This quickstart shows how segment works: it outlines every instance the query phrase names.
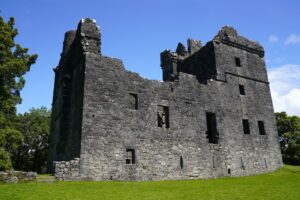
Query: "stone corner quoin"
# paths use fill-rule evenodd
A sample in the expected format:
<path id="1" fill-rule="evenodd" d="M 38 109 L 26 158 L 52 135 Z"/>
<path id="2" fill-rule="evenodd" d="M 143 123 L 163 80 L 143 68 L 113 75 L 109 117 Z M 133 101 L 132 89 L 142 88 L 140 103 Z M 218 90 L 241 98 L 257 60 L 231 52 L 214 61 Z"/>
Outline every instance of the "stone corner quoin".
<path id="1" fill-rule="evenodd" d="M 66 32 L 59 64 L 54 70 L 55 74 L 51 128 L 51 139 L 49 155 L 49 168 L 59 180 L 160 180 L 197 179 L 228 176 L 245 176 L 274 171 L 283 165 L 280 151 L 274 114 L 264 58 L 264 49 L 260 44 L 239 35 L 233 27 L 224 26 L 214 38 L 203 46 L 200 41 L 189 38 L 186 46 L 180 42 L 175 51 L 165 50 L 160 54 L 163 82 L 145 79 L 134 73 L 126 71 L 121 60 L 101 55 L 101 37 L 100 30 L 93 19 L 86 18 L 79 22 L 77 30 Z"/>

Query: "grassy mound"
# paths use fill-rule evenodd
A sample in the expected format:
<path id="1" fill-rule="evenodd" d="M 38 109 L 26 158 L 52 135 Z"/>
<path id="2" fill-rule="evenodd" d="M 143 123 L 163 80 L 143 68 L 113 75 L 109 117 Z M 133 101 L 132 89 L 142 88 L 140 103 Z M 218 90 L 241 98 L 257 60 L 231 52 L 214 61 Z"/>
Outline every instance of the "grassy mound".
<path id="1" fill-rule="evenodd" d="M 199 200 L 203 199 L 208 200 L 256 200 L 260 199 L 267 200 L 295 200 L 300 199 L 300 167 L 290 166 L 284 166 L 283 168 L 273 173 L 255 176 L 235 178 L 225 178 L 205 180 L 169 181 L 147 182 L 62 182 L 46 183 L 42 182 L 22 184 L 0 185 L 0 199 L 3 200 L 9 199 L 10 200 L 20 199 L 25 200 L 45 199 L 54 200 L 63 200 L 67 199 L 74 200 L 90 200 L 103 199 L 112 200 L 116 199 L 127 200 L 137 199 L 158 200 L 176 199 L 185 200 Z"/>

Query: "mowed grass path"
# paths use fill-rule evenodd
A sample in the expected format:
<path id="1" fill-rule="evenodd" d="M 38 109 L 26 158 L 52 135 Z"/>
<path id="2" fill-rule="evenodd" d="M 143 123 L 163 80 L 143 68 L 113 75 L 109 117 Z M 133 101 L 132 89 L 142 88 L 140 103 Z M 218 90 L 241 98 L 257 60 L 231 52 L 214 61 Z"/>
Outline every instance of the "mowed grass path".
<path id="1" fill-rule="evenodd" d="M 116 199 L 125 200 L 139 199 L 156 200 L 180 199 L 181 200 L 199 200 L 203 199 L 208 200 L 256 200 L 260 199 L 267 200 L 300 200 L 300 167 L 290 166 L 286 166 L 281 169 L 273 173 L 255 176 L 235 178 L 225 178 L 205 180 L 168 181 L 148 182 L 66 182 L 44 183 L 31 183 L 4 185 L 0 185 L 0 200 L 74 200 L 90 200 L 103 199 L 112 200 Z"/>

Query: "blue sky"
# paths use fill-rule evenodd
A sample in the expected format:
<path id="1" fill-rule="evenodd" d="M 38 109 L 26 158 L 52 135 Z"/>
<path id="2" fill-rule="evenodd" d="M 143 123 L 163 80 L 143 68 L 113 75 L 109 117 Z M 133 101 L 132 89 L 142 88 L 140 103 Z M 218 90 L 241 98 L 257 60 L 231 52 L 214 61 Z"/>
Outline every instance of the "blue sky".
<path id="1" fill-rule="evenodd" d="M 122 59 L 126 69 L 137 72 L 142 76 L 151 79 L 161 79 L 159 53 L 165 49 L 175 49 L 178 42 L 185 42 L 188 37 L 201 40 L 203 44 L 212 39 L 222 26 L 227 25 L 235 27 L 240 34 L 258 42 L 264 46 L 266 53 L 265 57 L 267 65 L 274 106 L 276 111 L 286 111 L 292 115 L 300 115 L 300 28 L 299 24 L 300 14 L 300 1 L 294 0 L 279 1 L 273 0 L 253 0 L 249 1 L 233 0 L 220 1 L 212 0 L 208 1 L 194 0 L 118 0 L 38 0 L 1 0 L 0 8 L 2 17 L 6 20 L 11 16 L 15 17 L 17 27 L 19 31 L 16 41 L 24 47 L 28 47 L 31 53 L 37 53 L 39 57 L 37 62 L 26 76 L 26 85 L 21 93 L 23 100 L 22 104 L 18 106 L 18 112 L 26 112 L 32 107 L 38 107 L 42 106 L 51 107 L 54 74 L 52 70 L 58 64 L 62 47 L 63 38 L 66 31 L 76 29 L 78 23 L 81 18 L 88 17 L 96 19 L 102 34 L 102 51 L 104 55 Z"/>

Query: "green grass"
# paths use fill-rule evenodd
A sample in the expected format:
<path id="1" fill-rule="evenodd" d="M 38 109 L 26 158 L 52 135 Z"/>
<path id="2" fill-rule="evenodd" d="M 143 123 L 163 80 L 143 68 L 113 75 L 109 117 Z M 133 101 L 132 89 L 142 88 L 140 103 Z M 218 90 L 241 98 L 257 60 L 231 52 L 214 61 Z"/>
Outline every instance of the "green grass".
<path id="1" fill-rule="evenodd" d="M 79 182 L 31 183 L 4 185 L 0 185 L 0 200 L 7 200 L 5 199 L 13 200 L 17 199 L 24 200 L 33 200 L 37 199 L 54 200 L 64 200 L 68 199 L 73 200 L 88 200 L 103 199 L 112 200 L 116 199 L 125 200 L 133 199 L 162 200 L 172 199 L 189 200 L 254 200 L 258 199 L 271 200 L 300 200 L 300 167 L 290 166 L 284 166 L 283 168 L 273 173 L 255 176 L 235 178 L 225 178 L 205 180 L 168 181 L 148 182 Z"/>

